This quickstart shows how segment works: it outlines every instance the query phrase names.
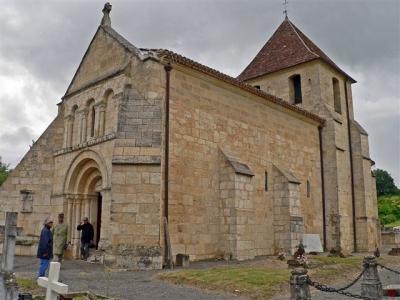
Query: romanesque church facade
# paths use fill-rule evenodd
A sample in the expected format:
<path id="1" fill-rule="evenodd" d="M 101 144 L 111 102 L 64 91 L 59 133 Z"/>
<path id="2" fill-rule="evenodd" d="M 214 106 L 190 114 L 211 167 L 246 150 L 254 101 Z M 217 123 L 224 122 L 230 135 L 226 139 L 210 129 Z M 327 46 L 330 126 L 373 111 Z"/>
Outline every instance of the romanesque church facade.
<path id="1" fill-rule="evenodd" d="M 262 255 L 273 255 L 282 249 L 291 253 L 305 233 L 318 234 L 326 250 L 334 248 L 347 252 L 373 250 L 380 242 L 380 236 L 375 187 L 368 147 L 368 134 L 354 119 L 351 85 L 356 81 L 343 71 L 287 18 L 283 22 L 245 70 L 236 79 L 168 50 L 136 48 L 111 27 L 109 6 L 103 10 L 104 16 L 58 108 L 57 116 L 24 157 L 0 189 L 0 211 L 18 211 L 22 235 L 18 237 L 17 255 L 34 255 L 43 221 L 49 215 L 54 217 L 63 212 L 70 227 L 68 256 L 77 257 L 80 236 L 74 227 L 87 215 L 95 228 L 95 240 L 101 260 L 108 265 L 129 268 L 161 268 L 167 254 L 167 227 L 173 257 L 179 253 L 190 255 L 191 261 L 219 257 L 242 260 Z"/>

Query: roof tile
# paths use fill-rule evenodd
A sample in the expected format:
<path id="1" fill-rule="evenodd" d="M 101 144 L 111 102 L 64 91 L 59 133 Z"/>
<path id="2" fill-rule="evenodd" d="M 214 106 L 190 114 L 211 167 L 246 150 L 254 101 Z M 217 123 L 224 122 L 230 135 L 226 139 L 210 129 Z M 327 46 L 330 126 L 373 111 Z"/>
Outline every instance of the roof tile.
<path id="1" fill-rule="evenodd" d="M 287 18 L 284 20 L 272 36 L 262 48 L 252 61 L 238 77 L 238 79 L 244 81 L 280 70 L 317 59 L 321 59 L 335 69 L 342 73 L 351 80 L 354 82 L 356 81 L 338 67 L 331 59 L 302 32 Z"/>

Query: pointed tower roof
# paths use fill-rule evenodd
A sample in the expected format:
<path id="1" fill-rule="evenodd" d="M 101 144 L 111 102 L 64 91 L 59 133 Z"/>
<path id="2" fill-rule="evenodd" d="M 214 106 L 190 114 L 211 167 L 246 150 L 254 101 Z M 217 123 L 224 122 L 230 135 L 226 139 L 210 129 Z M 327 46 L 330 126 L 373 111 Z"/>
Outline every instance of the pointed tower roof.
<path id="1" fill-rule="evenodd" d="M 318 47 L 304 34 L 286 17 L 285 19 L 252 61 L 237 78 L 243 81 L 297 65 L 317 59 L 321 59 L 335 69 L 342 73 L 352 81 L 357 82 L 342 70 Z"/>

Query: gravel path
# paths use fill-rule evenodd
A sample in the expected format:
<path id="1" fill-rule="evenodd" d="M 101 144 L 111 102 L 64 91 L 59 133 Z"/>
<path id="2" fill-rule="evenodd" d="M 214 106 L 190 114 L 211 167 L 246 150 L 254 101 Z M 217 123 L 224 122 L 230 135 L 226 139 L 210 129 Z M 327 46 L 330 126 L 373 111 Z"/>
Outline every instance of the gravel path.
<path id="1" fill-rule="evenodd" d="M 158 271 L 121 271 L 105 272 L 103 266 L 99 264 L 95 264 L 79 261 L 65 261 L 62 265 L 60 278 L 62 282 L 68 284 L 70 291 L 85 291 L 89 290 L 95 293 L 116 297 L 120 299 L 188 299 L 194 300 L 213 299 L 219 300 L 228 299 L 247 299 L 242 297 L 237 297 L 234 295 L 209 292 L 203 290 L 175 285 L 152 278 Z M 35 278 L 38 267 L 38 259 L 30 257 L 16 257 L 15 268 L 16 275 L 20 277 Z"/>

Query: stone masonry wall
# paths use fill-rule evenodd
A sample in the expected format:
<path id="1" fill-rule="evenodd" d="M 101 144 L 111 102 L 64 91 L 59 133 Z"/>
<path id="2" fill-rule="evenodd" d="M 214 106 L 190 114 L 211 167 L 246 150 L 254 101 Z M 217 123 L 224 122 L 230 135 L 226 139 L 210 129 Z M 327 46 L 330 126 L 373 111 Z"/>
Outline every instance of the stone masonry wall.
<path id="1" fill-rule="evenodd" d="M 112 195 L 110 211 L 110 219 L 111 251 L 107 251 L 105 258 L 105 264 L 131 269 L 162 268 L 162 259 L 161 250 L 159 242 L 160 236 L 160 195 L 161 173 L 160 165 L 124 165 L 114 164 L 112 174 Z"/>
<path id="2" fill-rule="evenodd" d="M 125 48 L 115 41 L 115 39 L 105 32 L 104 29 L 100 28 L 90 46 L 86 55 L 83 59 L 79 69 L 72 82 L 68 92 L 75 91 L 96 79 L 114 72 L 128 62 L 130 55 Z"/>
<path id="3" fill-rule="evenodd" d="M 346 101 L 346 88 L 350 119 L 354 119 L 353 102 L 351 91 L 351 85 L 345 83 L 346 78 L 340 73 L 324 63 L 317 60 L 272 73 L 249 81 L 253 85 L 260 85 L 261 89 L 289 101 L 289 85 L 288 78 L 294 74 L 300 74 L 303 100 L 299 106 L 311 111 L 326 119 L 326 124 L 322 130 L 323 138 L 323 148 L 325 179 L 325 193 L 327 228 L 327 248 L 340 247 L 346 251 L 353 251 L 353 216 L 350 171 L 350 163 Z M 369 223 L 364 225 L 360 224 L 357 229 L 362 231 L 368 227 L 369 239 L 362 232 L 357 238 L 359 245 L 367 243 L 372 244 L 379 240 L 379 234 L 376 229 L 376 222 L 372 220 L 376 214 L 374 207 L 376 201 L 366 194 L 362 196 L 359 192 L 358 201 L 370 203 L 371 208 L 368 213 Z M 367 163 L 364 171 L 358 170 L 358 182 L 364 182 L 369 186 L 365 186 L 369 195 L 373 194 L 374 185 L 370 179 L 370 167 Z M 334 108 L 334 98 L 332 78 L 336 78 L 339 83 L 341 113 L 337 113 Z M 368 141 L 362 138 L 362 151 L 368 151 Z M 355 183 L 355 194 L 360 185 Z M 366 214 L 361 212 L 355 212 L 360 216 Z M 360 209 L 363 205 L 357 205 Z"/>
<path id="4" fill-rule="evenodd" d="M 379 219 L 377 213 L 377 207 L 375 181 L 371 171 L 372 162 L 369 156 L 368 141 L 368 136 L 357 126 L 353 122 L 352 127 L 353 153 L 354 176 L 355 184 L 356 214 L 357 244 L 359 251 L 372 251 L 378 246 L 379 248 L 379 242 L 376 238 L 379 234 Z"/>
<path id="5" fill-rule="evenodd" d="M 54 171 L 54 164 L 53 151 L 62 145 L 63 129 L 62 125 L 63 121 L 61 116 L 57 116 L 45 131 L 33 145 L 0 188 L 0 222 L 5 222 L 5 211 L 14 211 L 19 213 L 18 218 L 18 227 L 22 227 L 22 236 L 17 238 L 16 255 L 31 255 L 36 254 L 38 238 L 45 218 L 51 214 L 51 205 L 52 183 Z"/>
<path id="6" fill-rule="evenodd" d="M 254 239 L 254 233 L 250 227 L 254 222 L 254 209 L 252 175 L 237 174 L 230 164 L 227 161 L 225 155 L 220 153 L 220 166 L 219 179 L 220 183 L 221 219 L 221 237 L 220 255 L 226 259 L 234 259 L 241 260 L 254 258 L 256 255 Z"/>
<path id="7" fill-rule="evenodd" d="M 192 259 L 206 259 L 219 255 L 222 235 L 220 204 L 218 149 L 222 149 L 249 166 L 255 175 L 251 180 L 253 185 L 251 210 L 254 218 L 241 226 L 252 240 L 244 243 L 254 249 L 251 255 L 263 255 L 275 253 L 273 234 L 273 189 L 272 180 L 269 176 L 268 190 L 265 190 L 265 173 L 272 175 L 273 164 L 278 164 L 294 174 L 301 183 L 299 189 L 301 210 L 306 212 L 304 219 L 304 232 L 322 234 L 321 201 L 321 186 L 318 131 L 317 124 L 274 105 L 264 100 L 202 74 L 174 65 L 171 74 L 171 100 L 170 183 L 169 218 L 173 253 L 188 253 Z M 307 198 L 306 189 L 306 180 L 310 181 L 311 195 Z"/>
<path id="8" fill-rule="evenodd" d="M 296 247 L 300 242 L 304 233 L 303 214 L 300 202 L 300 193 L 299 182 L 288 177 L 277 168 L 275 166 L 274 169 L 273 176 L 274 206 L 273 210 L 274 226 L 275 252 L 277 253 L 282 250 L 287 253 L 292 254 L 295 252 Z"/>

